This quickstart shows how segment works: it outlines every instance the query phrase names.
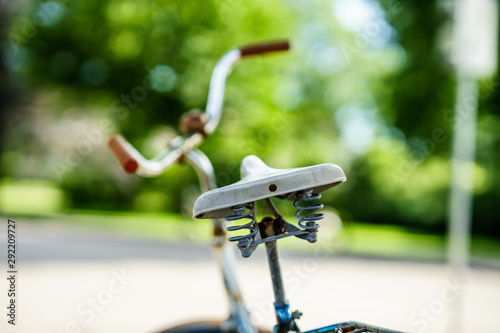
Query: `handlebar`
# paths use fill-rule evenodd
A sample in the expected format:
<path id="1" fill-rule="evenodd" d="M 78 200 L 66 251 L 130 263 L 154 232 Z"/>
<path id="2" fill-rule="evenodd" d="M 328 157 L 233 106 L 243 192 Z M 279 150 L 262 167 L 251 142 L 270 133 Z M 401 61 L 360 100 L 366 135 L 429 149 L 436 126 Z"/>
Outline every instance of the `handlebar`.
<path id="1" fill-rule="evenodd" d="M 260 44 L 256 44 L 244 46 L 239 48 L 242 57 L 267 53 L 281 51 L 287 51 L 290 47 L 290 43 L 287 41 L 278 41 L 274 42 Z"/>
<path id="2" fill-rule="evenodd" d="M 151 160 L 146 159 L 129 143 L 120 135 L 114 135 L 109 139 L 108 144 L 113 153 L 123 168 L 128 173 L 135 173 L 142 176 L 148 177 L 152 177 L 160 174 L 173 163 L 177 161 L 186 153 L 200 144 L 204 138 L 214 132 L 218 125 L 221 117 L 225 86 L 226 79 L 234 66 L 240 59 L 256 55 L 289 50 L 290 46 L 289 41 L 277 41 L 261 44 L 257 44 L 245 46 L 228 51 L 218 62 L 213 71 L 210 83 L 206 109 L 205 112 L 206 117 L 203 121 L 202 126 L 198 126 L 196 131 L 191 132 L 178 136 L 169 143 L 168 147 L 157 156 Z"/>
<path id="3" fill-rule="evenodd" d="M 139 153 L 134 149 L 132 145 L 125 140 L 121 135 L 114 135 L 108 140 L 108 145 L 112 151 L 118 161 L 123 168 L 127 173 L 135 173 L 139 166 L 137 159 L 141 157 L 136 155 Z"/>

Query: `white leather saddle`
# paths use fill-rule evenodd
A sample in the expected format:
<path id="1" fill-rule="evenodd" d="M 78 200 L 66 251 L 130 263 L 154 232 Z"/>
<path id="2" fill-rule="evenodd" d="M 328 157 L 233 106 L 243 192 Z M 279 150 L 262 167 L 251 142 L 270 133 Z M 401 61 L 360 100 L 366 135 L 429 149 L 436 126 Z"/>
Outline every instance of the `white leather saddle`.
<path id="1" fill-rule="evenodd" d="M 223 218 L 234 214 L 231 207 L 271 197 L 277 197 L 281 199 L 293 200 L 297 198 L 296 193 L 303 190 L 310 189 L 318 193 L 340 184 L 346 180 L 345 172 L 336 164 L 323 164 L 307 167 L 287 169 L 276 169 L 268 166 L 256 156 L 250 155 L 244 158 L 241 164 L 241 180 L 233 184 L 206 192 L 199 197 L 194 204 L 193 215 L 196 219 L 213 218 Z"/>

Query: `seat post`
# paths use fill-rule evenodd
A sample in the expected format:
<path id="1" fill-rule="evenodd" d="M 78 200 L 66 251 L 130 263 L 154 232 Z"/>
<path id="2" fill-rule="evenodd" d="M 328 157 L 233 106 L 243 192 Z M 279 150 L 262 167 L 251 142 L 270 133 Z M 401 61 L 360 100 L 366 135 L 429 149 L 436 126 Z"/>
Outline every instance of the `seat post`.
<path id="1" fill-rule="evenodd" d="M 276 239 L 265 243 L 266 249 L 266 253 L 271 276 L 272 283 L 275 301 L 274 303 L 277 320 L 277 324 L 273 332 L 277 333 L 288 332 L 292 330 L 296 330 L 296 327 L 292 313 L 291 313 L 289 304 L 285 296 L 285 292 L 282 278 Z M 275 219 L 269 217 L 265 217 L 260 224 L 260 230 L 265 234 L 264 237 L 276 236 L 275 227 Z"/>

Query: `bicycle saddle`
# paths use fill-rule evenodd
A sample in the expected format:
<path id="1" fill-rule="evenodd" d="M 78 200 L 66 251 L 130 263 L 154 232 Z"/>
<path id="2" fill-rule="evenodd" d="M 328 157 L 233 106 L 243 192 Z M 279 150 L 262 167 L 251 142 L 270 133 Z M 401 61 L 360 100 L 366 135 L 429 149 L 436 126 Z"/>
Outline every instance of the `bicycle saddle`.
<path id="1" fill-rule="evenodd" d="M 289 200 L 295 200 L 297 197 L 296 193 L 306 189 L 313 189 L 315 194 L 340 184 L 346 180 L 346 176 L 341 168 L 334 164 L 323 164 L 307 167 L 287 169 L 276 169 L 268 166 L 256 156 L 250 155 L 243 159 L 240 170 L 242 179 L 234 184 L 206 192 L 196 200 L 193 210 L 193 217 L 198 219 L 205 218 L 223 218 L 233 214 L 231 207 L 271 197 Z"/>

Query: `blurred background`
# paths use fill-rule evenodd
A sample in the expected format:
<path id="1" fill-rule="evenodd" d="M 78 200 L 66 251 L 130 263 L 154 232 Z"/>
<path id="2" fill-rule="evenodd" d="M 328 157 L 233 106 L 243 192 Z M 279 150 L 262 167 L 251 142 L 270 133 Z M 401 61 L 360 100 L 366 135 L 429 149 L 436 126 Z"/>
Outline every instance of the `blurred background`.
<path id="1" fill-rule="evenodd" d="M 158 281 L 169 282 L 158 272 L 180 274 L 170 277 L 181 284 L 194 274 L 193 261 L 205 268 L 205 247 L 210 241 L 210 222 L 191 220 L 192 204 L 200 193 L 195 172 L 187 165 L 175 165 L 162 176 L 149 179 L 124 174 L 106 147 L 107 136 L 120 132 L 148 158 L 153 158 L 175 136 L 180 114 L 195 108 L 204 109 L 211 72 L 221 55 L 233 47 L 262 41 L 289 38 L 293 46 L 289 53 L 249 59 L 237 66 L 228 80 L 223 118 L 217 131 L 201 147 L 214 164 L 219 187 L 239 181 L 239 164 L 243 157 L 253 153 L 275 168 L 290 168 L 330 162 L 342 166 L 349 181 L 323 195 L 328 217 L 321 235 L 325 244 L 336 244 L 328 254 L 326 268 L 317 271 L 319 284 L 335 284 L 335 266 L 351 271 L 368 266 L 378 284 L 365 277 L 365 290 L 375 298 L 366 310 L 351 306 L 344 316 L 329 316 L 320 325 L 355 319 L 412 331 L 443 331 L 445 319 L 425 319 L 425 324 L 412 314 L 430 303 L 447 285 L 447 251 L 454 123 L 474 123 L 471 109 L 477 110 L 476 156 L 471 166 L 474 178 L 470 243 L 471 281 L 484 288 L 463 302 L 470 311 L 480 304 L 491 311 L 476 310 L 488 324 L 488 313 L 499 310 L 500 262 L 500 175 L 497 171 L 500 161 L 500 100 L 498 72 L 495 66 L 475 76 L 477 89 L 457 102 L 457 48 L 454 1 L 359 0 L 311 1 L 288 0 L 270 1 L 207 0 L 203 1 L 89 0 L 0 2 L 1 57 L 0 68 L 0 214 L 20 224 L 21 265 L 25 255 L 26 289 L 21 291 L 27 303 L 35 304 L 20 321 L 36 318 L 35 323 L 47 331 L 62 332 L 71 315 L 42 316 L 43 299 L 52 295 L 53 274 L 60 277 L 56 285 L 75 283 L 86 291 L 70 300 L 60 295 L 51 297 L 55 309 L 73 308 L 112 276 L 108 268 L 155 272 Z M 88 333 L 131 328 L 135 331 L 146 331 L 202 313 L 204 309 L 177 315 L 175 306 L 168 314 L 152 311 L 132 323 L 122 321 L 119 312 L 103 311 L 104 321 L 83 322 L 78 328 Z M 292 263 L 302 261 L 302 253 L 315 251 L 307 244 L 284 240 L 285 257 Z M 377 293 L 400 312 L 397 320 L 376 311 Z M 398 296 L 391 290 L 396 274 L 383 275 L 392 270 L 406 274 Z M 128 298 L 156 309 L 153 288 L 145 299 L 137 300 L 127 288 Z M 264 262 L 243 268 L 245 281 L 257 270 L 267 270 Z M 209 304 L 223 292 L 219 287 L 200 302 Z M 165 294 L 165 300 L 182 303 L 187 296 Z M 206 272 L 220 288 L 217 274 L 207 262 Z M 349 276 L 340 277 L 347 289 L 356 287 Z M 320 327 L 315 316 L 305 328 Z M 161 268 L 162 259 L 168 261 L 173 269 Z M 490 42 L 496 62 L 498 45 Z M 40 296 L 33 303 L 28 291 Z M 291 215 L 292 207 L 281 207 Z M 223 317 L 223 308 L 214 313 Z"/>

